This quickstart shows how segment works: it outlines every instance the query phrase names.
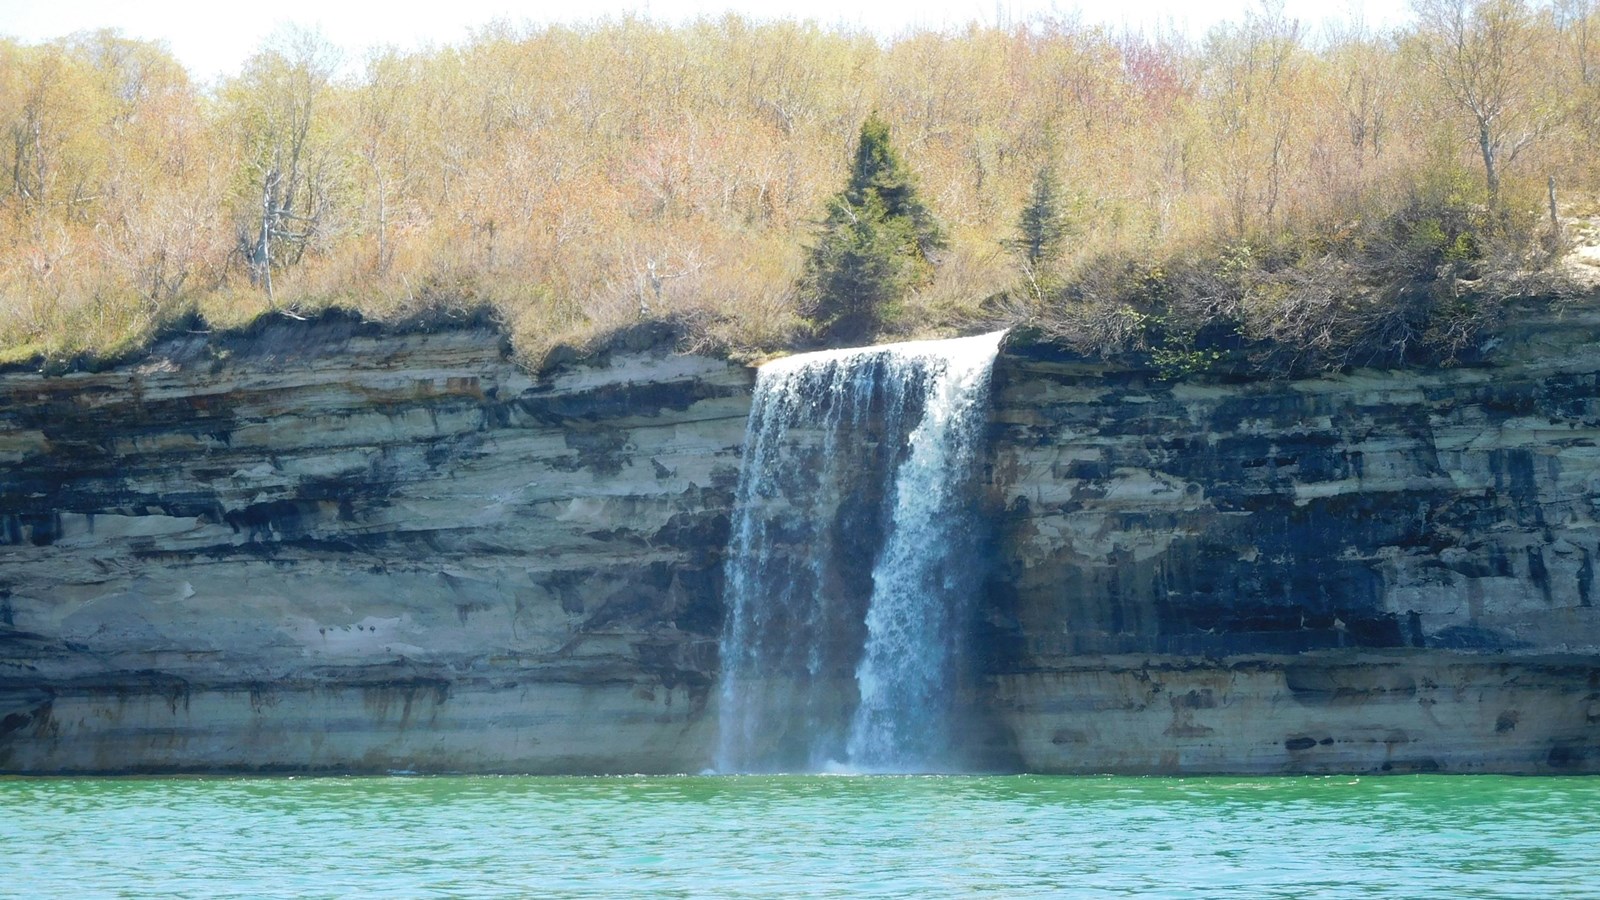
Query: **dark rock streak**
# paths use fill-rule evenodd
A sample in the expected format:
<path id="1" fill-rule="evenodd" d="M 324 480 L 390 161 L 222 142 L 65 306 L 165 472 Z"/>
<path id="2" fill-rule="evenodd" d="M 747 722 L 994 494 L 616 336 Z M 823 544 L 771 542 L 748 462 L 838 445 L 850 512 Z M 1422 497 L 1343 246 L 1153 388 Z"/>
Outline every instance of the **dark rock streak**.
<path id="1" fill-rule="evenodd" d="M 723 562 L 753 373 L 637 340 L 529 377 L 508 360 L 503 336 L 485 323 L 395 333 L 340 316 L 312 322 L 274 321 L 233 337 L 178 336 L 120 369 L 55 376 L 0 372 L 0 772 L 381 771 L 614 772 L 697 771 L 710 764 L 715 737 Z M 1169 380 L 1015 340 L 998 361 L 978 508 L 992 520 L 994 540 L 972 567 L 987 580 L 974 628 L 978 697 L 1006 737 L 1004 765 L 1039 772 L 1600 772 L 1600 619 L 1593 602 L 1600 531 L 1600 314 L 1570 309 L 1562 319 L 1525 315 L 1484 366 L 1446 371 L 1366 372 L 1297 382 Z"/>

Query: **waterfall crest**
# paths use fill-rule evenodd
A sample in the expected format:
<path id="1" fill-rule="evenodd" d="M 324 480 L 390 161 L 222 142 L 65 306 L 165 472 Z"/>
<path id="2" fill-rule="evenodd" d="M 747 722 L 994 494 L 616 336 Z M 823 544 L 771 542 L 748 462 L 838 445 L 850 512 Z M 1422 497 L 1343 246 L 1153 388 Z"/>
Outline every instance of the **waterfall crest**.
<path id="1" fill-rule="evenodd" d="M 963 658 L 963 639 L 979 571 L 977 521 L 969 501 L 987 408 L 989 377 L 1002 333 L 954 340 L 918 342 L 801 355 L 769 363 L 759 371 L 746 437 L 726 568 L 727 624 L 722 638 L 719 771 L 814 771 L 837 767 L 865 771 L 926 771 L 952 768 L 957 762 L 952 716 Z"/>

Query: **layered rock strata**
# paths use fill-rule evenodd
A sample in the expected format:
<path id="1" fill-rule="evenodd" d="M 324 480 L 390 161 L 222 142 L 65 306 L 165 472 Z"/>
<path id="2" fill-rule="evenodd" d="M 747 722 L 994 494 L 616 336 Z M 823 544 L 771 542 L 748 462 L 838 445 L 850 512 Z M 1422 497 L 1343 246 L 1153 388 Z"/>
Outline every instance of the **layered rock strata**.
<path id="1" fill-rule="evenodd" d="M 404 770 L 549 772 L 680 771 L 704 766 L 715 737 L 715 714 L 707 714 L 721 621 L 721 558 L 752 379 L 746 368 L 649 347 L 652 337 L 534 381 L 508 359 L 502 334 L 487 325 L 398 334 L 335 315 L 312 323 L 278 318 L 239 336 L 166 340 L 143 362 L 101 374 L 0 375 L 0 772 Z"/>
<path id="2" fill-rule="evenodd" d="M 1036 771 L 1592 771 L 1600 768 L 1600 610 L 1595 606 L 1600 540 L 1600 321 L 1591 310 L 1528 311 L 1498 341 L 1491 365 L 1424 372 L 1371 372 L 1297 381 L 1162 380 L 1152 371 L 1076 359 L 1048 347 L 1015 345 L 997 373 L 989 498 L 1002 532 L 985 623 L 997 709 L 1013 730 L 1024 768 Z"/>
<path id="3" fill-rule="evenodd" d="M 532 377 L 509 361 L 501 334 L 487 324 L 396 332 L 335 315 L 312 322 L 272 319 L 244 334 L 170 338 L 139 362 L 98 374 L 0 373 L 0 772 L 315 771 L 696 772 L 710 765 L 717 736 L 717 645 L 724 623 L 722 569 L 754 373 L 724 361 L 673 352 L 641 331 L 597 356 Z M 1576 309 L 1523 314 L 1480 366 L 1424 372 L 1371 372 L 1297 381 L 1166 379 L 1147 369 L 1078 358 L 1046 345 L 1012 339 L 997 363 L 981 494 L 972 500 L 994 542 L 973 565 L 988 577 L 976 621 L 973 736 L 996 766 L 1042 772 L 1600 771 L 1600 628 L 1594 572 L 1600 555 L 1600 314 Z"/>

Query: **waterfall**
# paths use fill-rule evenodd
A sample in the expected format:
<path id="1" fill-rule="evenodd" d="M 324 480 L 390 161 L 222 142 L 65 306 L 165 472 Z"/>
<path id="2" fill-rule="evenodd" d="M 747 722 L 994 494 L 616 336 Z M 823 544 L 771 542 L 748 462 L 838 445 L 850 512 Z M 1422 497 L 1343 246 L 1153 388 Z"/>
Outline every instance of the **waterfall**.
<path id="1" fill-rule="evenodd" d="M 953 714 L 960 683 L 965 628 L 981 566 L 971 491 L 986 412 L 990 372 L 1002 333 L 963 339 L 907 343 L 800 355 L 764 365 L 758 375 L 745 441 L 726 570 L 727 621 L 723 635 L 717 767 L 720 771 L 813 771 L 836 767 L 865 771 L 919 771 L 951 768 L 959 757 Z"/>

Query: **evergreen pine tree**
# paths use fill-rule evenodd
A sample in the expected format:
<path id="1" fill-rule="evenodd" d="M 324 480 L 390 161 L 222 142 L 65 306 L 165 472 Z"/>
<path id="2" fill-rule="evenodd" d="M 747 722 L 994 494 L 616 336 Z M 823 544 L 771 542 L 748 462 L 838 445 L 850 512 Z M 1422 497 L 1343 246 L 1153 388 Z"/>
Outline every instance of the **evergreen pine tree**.
<path id="1" fill-rule="evenodd" d="M 1023 259 L 1030 272 L 1034 272 L 1055 258 L 1067 234 L 1067 224 L 1061 187 L 1052 166 L 1044 165 L 1037 173 L 1029 197 L 1018 221 L 1018 236 L 1011 246 Z"/>
<path id="2" fill-rule="evenodd" d="M 846 189 L 830 199 L 827 216 L 806 265 L 803 285 L 818 332 L 831 341 L 849 342 L 870 338 L 900 299 L 931 276 L 930 254 L 944 244 L 938 225 L 917 194 L 914 178 L 889 142 L 889 126 L 874 113 L 863 124 Z"/>

